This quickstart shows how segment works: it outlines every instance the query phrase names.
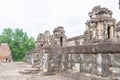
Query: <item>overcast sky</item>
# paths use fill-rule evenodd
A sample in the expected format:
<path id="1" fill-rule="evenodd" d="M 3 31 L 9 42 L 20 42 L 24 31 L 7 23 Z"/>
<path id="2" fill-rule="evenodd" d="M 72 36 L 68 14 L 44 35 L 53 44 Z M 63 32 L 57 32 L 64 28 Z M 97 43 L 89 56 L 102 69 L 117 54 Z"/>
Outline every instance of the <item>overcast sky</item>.
<path id="1" fill-rule="evenodd" d="M 85 22 L 89 19 L 88 12 L 90 12 L 94 6 L 98 6 L 99 5 L 103 7 L 106 7 L 113 11 L 113 17 L 116 18 L 117 22 L 120 20 L 120 11 L 118 5 L 118 0 L 0 0 L 0 32 L 2 32 L 4 28 L 5 28 L 9 27 L 13 29 L 17 28 L 21 28 L 26 32 L 27 32 L 29 36 L 33 36 L 36 39 L 39 33 L 43 33 L 45 30 L 49 30 L 51 33 L 52 34 L 53 29 L 58 26 L 62 26 L 65 28 L 67 37 L 71 37 L 75 36 L 82 35 L 85 30 Z"/>

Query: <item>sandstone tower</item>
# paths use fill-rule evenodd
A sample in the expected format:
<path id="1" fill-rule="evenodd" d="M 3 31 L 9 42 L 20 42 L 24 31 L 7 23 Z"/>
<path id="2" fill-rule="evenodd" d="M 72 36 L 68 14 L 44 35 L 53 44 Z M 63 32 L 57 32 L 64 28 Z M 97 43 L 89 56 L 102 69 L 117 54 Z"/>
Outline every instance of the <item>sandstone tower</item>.
<path id="1" fill-rule="evenodd" d="M 87 29 L 85 33 L 86 37 L 87 36 L 86 40 L 98 41 L 113 40 L 114 40 L 115 36 L 116 37 L 115 31 L 115 27 L 116 23 L 115 25 L 115 20 L 116 19 L 112 18 L 112 12 L 106 8 L 102 8 L 99 6 L 97 6 L 93 8 L 91 12 L 89 12 L 90 21 L 89 19 L 86 23 Z"/>
<path id="2" fill-rule="evenodd" d="M 54 40 L 56 40 L 57 45 L 63 47 L 61 46 L 65 46 L 66 36 L 65 35 L 65 31 L 62 29 L 65 29 L 61 26 L 60 26 L 56 28 L 55 28 L 53 32 L 54 33 L 53 36 Z"/>

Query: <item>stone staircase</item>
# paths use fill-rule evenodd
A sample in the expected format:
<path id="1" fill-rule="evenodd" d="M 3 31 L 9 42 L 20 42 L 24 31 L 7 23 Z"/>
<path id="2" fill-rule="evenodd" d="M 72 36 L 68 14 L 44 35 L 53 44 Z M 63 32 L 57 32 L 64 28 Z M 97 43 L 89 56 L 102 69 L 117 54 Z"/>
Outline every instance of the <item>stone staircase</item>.
<path id="1" fill-rule="evenodd" d="M 33 67 L 29 68 L 24 68 L 23 70 L 19 71 L 19 73 L 24 74 L 37 74 L 39 72 L 39 68 Z"/>
<path id="2" fill-rule="evenodd" d="M 39 61 L 35 63 L 33 64 L 35 65 L 27 64 L 26 66 L 23 70 L 19 71 L 19 73 L 24 74 L 37 74 L 40 70 L 40 65 Z"/>

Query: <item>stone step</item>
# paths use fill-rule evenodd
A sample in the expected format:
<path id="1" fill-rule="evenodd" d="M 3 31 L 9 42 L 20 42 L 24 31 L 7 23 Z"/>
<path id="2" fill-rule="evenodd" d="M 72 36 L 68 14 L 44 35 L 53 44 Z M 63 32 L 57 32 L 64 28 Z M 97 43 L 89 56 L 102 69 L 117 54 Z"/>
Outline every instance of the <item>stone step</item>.
<path id="1" fill-rule="evenodd" d="M 26 65 L 26 68 L 32 68 L 34 66 L 32 65 Z"/>
<path id="2" fill-rule="evenodd" d="M 24 68 L 25 71 L 39 71 L 39 68 Z"/>
<path id="3" fill-rule="evenodd" d="M 36 74 L 40 71 L 32 71 L 22 70 L 24 71 L 19 71 L 19 73 L 24 74 Z"/>
<path id="4" fill-rule="evenodd" d="M 36 65 L 40 65 L 39 61 L 38 63 L 33 63 Z"/>
<path id="5" fill-rule="evenodd" d="M 31 74 L 31 72 L 29 71 L 21 70 L 23 71 L 19 71 L 19 73 L 24 74 Z"/>
<path id="6" fill-rule="evenodd" d="M 40 68 L 42 66 L 39 65 L 35 65 L 36 68 Z"/>
<path id="7" fill-rule="evenodd" d="M 31 74 L 36 74 L 40 71 L 31 71 Z"/>

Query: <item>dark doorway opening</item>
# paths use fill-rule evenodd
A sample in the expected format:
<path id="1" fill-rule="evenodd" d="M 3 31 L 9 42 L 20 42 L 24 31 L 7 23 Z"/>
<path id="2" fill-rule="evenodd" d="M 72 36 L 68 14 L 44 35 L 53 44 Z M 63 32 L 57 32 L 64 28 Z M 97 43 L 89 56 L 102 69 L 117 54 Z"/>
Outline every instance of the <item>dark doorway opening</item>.
<path id="1" fill-rule="evenodd" d="M 43 47 L 43 44 L 41 44 L 41 47 Z"/>
<path id="2" fill-rule="evenodd" d="M 6 62 L 8 62 L 8 58 L 6 58 Z"/>
<path id="3" fill-rule="evenodd" d="M 63 46 L 63 37 L 60 37 L 60 46 Z"/>
<path id="4" fill-rule="evenodd" d="M 108 38 L 109 40 L 110 38 L 110 27 L 108 27 L 108 32 L 107 30 Z"/>

